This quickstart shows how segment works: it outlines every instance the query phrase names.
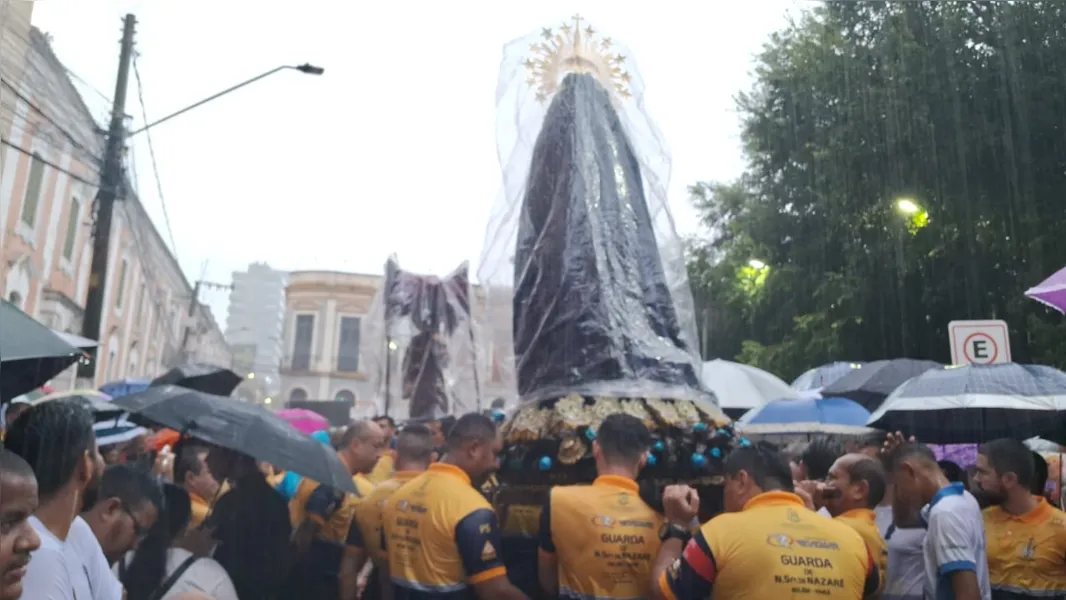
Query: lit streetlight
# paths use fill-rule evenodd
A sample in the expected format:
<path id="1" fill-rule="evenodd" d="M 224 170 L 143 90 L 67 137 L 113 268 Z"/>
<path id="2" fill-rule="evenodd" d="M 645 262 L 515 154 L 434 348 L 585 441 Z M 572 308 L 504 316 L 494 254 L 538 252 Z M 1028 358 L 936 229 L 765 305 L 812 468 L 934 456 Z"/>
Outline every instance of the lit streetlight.
<path id="1" fill-rule="evenodd" d="M 750 259 L 748 262 L 748 266 L 756 270 L 764 270 L 767 266 L 765 262 L 758 259 Z"/>
<path id="2" fill-rule="evenodd" d="M 907 198 L 901 198 L 896 201 L 896 208 L 902 213 L 906 215 L 915 215 L 922 211 L 922 209 L 914 200 Z"/>

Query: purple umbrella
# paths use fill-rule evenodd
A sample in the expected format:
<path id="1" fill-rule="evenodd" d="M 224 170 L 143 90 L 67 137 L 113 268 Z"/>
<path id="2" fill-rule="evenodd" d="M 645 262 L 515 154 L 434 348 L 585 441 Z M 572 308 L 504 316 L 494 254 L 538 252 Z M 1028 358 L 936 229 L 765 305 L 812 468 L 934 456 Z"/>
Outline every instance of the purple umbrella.
<path id="1" fill-rule="evenodd" d="M 1063 268 L 1036 286 L 1026 291 L 1025 295 L 1030 298 L 1057 310 L 1062 313 L 1066 314 L 1066 268 Z"/>

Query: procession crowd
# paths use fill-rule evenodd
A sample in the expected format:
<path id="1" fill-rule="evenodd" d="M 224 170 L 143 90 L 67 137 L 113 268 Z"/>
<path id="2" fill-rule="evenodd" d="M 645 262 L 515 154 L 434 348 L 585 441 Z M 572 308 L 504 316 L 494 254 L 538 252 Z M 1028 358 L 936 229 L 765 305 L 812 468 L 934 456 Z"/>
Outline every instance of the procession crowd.
<path id="1" fill-rule="evenodd" d="M 77 403 L 58 400 L 28 407 L 8 425 L 0 458 L 0 600 L 142 600 L 433 599 L 616 598 L 694 599 L 873 598 L 896 600 L 1066 598 L 1066 515 L 1040 495 L 1047 475 L 1024 443 L 1006 438 L 982 445 L 972 478 L 943 468 L 928 447 L 895 434 L 846 447 L 827 437 L 784 450 L 765 443 L 744 444 L 725 457 L 722 489 L 725 513 L 699 524 L 699 493 L 685 484 L 664 487 L 660 513 L 642 499 L 636 481 L 655 440 L 640 420 L 625 414 L 610 415 L 599 426 L 592 449 L 599 477 L 590 485 L 556 486 L 539 512 L 538 589 L 519 589 L 510 578 L 491 484 L 501 447 L 496 421 L 486 414 L 467 414 L 450 423 L 410 424 L 397 431 L 391 418 L 355 422 L 321 441 L 331 444 L 352 476 L 359 495 L 343 493 L 304 478 L 282 485 L 288 474 L 273 473 L 248 455 L 186 439 L 176 445 L 173 462 L 144 460 L 144 444 L 98 449 L 91 414 Z"/>

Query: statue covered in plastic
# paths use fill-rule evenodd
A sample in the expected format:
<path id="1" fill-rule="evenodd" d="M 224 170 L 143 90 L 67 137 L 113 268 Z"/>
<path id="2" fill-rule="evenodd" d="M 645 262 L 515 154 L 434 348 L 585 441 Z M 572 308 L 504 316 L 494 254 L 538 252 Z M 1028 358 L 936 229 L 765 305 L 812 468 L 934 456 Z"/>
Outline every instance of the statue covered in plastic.
<path id="1" fill-rule="evenodd" d="M 370 368 L 379 394 L 377 411 L 402 421 L 437 419 L 478 409 L 480 395 L 477 368 L 475 337 L 471 315 L 471 299 L 468 266 L 465 262 L 445 278 L 411 273 L 402 269 L 394 256 L 385 265 L 385 282 L 371 309 L 366 329 L 368 354 L 374 358 Z"/>
<path id="2" fill-rule="evenodd" d="M 601 35 L 578 16 L 556 28 L 547 28 L 506 46 L 498 92 L 498 129 L 505 190 L 491 220 L 478 275 L 487 292 L 487 308 L 496 324 L 505 312 L 513 326 L 513 381 L 522 402 L 502 426 L 505 442 L 497 502 L 505 535 L 533 536 L 537 529 L 536 516 L 551 485 L 590 482 L 596 477 L 591 449 L 599 423 L 610 413 L 625 412 L 642 420 L 657 438 L 640 480 L 648 501 L 656 506 L 664 482 L 685 481 L 708 490 L 700 495 L 704 517 L 718 510 L 723 457 L 739 441 L 714 398 L 701 384 L 693 305 L 681 246 L 666 204 L 669 157 L 654 126 L 643 112 L 641 85 L 631 62 L 613 39 Z"/>

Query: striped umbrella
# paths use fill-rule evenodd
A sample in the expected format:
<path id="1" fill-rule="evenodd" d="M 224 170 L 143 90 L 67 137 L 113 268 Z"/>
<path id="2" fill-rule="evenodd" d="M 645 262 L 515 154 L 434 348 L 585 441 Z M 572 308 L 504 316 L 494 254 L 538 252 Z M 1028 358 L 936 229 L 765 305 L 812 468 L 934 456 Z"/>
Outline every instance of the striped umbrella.
<path id="1" fill-rule="evenodd" d="M 122 413 L 118 417 L 97 421 L 94 426 L 98 446 L 102 447 L 125 443 L 148 433 L 147 429 L 129 422 L 129 413 Z"/>

